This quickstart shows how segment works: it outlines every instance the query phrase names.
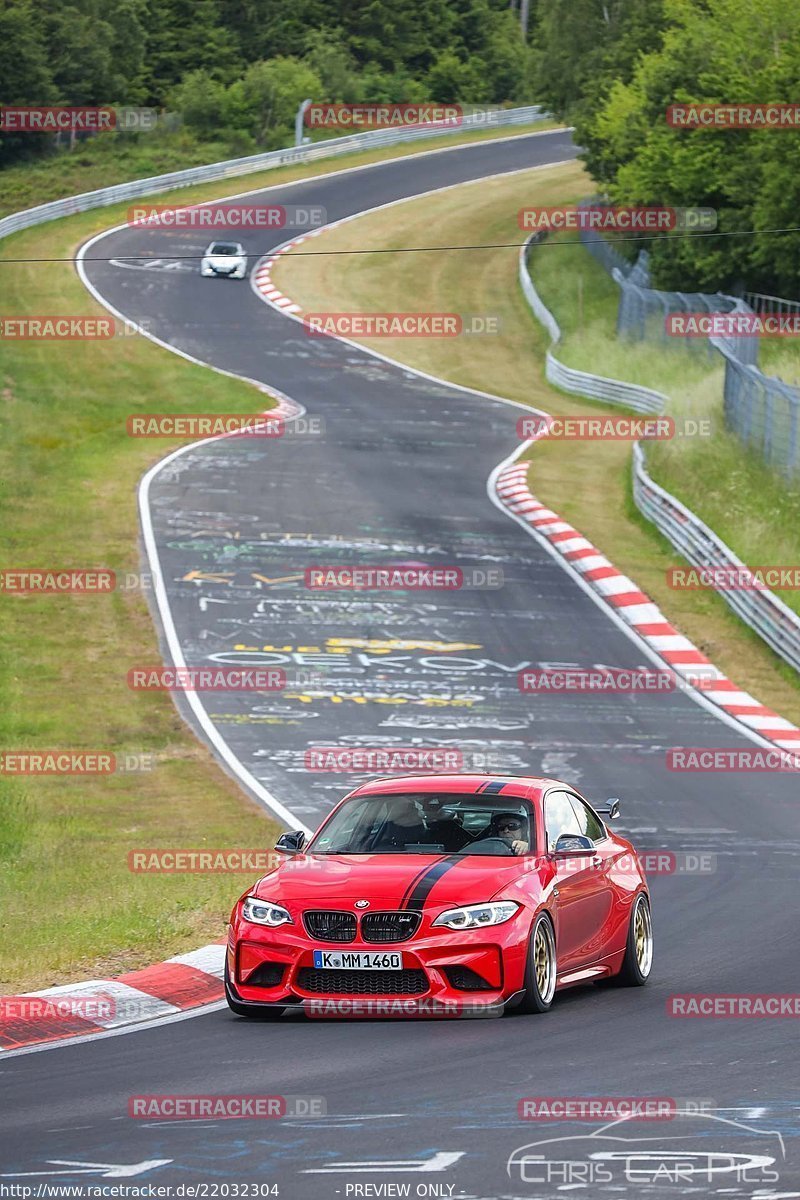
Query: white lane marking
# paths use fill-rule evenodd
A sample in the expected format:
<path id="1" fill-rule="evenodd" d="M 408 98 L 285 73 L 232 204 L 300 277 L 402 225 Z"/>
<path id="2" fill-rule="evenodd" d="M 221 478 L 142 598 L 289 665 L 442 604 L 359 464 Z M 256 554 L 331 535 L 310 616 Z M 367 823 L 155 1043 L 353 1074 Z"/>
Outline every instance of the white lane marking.
<path id="1" fill-rule="evenodd" d="M 48 1165 L 59 1165 L 69 1168 L 76 1168 L 65 1171 L 48 1171 L 14 1172 L 1 1174 L 0 1178 L 14 1178 L 44 1176 L 61 1176 L 65 1174 L 100 1175 L 106 1178 L 117 1178 L 130 1177 L 142 1174 L 157 1167 L 169 1164 L 175 1160 L 169 1159 L 162 1160 L 144 1160 L 139 1163 L 127 1164 L 88 1163 L 71 1160 L 46 1160 Z"/>
<path id="2" fill-rule="evenodd" d="M 139 507 L 146 553 L 153 573 L 154 594 L 174 665 L 178 667 L 186 666 L 172 616 L 162 573 L 149 510 L 149 487 L 156 475 L 181 455 L 220 439 L 209 438 L 183 446 L 155 464 L 145 475 L 139 485 Z M 197 365 L 201 365 L 227 377 L 241 379 L 268 394 L 298 406 L 298 417 L 305 413 L 305 408 L 274 387 L 215 366 L 165 341 L 128 318 L 107 300 L 89 280 L 85 267 L 86 254 L 99 241 L 129 227 L 126 221 L 95 235 L 80 247 L 76 255 L 76 268 L 83 284 L 100 305 L 156 344 Z M 210 719 L 199 697 L 203 693 L 185 692 L 184 696 L 210 743 L 246 789 L 251 792 L 287 826 L 302 829 L 308 835 L 312 831 L 296 817 L 244 767 Z M 283 247 L 278 247 L 259 260 L 250 274 L 251 289 L 256 296 L 275 310 L 302 324 L 300 317 L 273 304 L 259 290 L 255 276 L 263 265 L 274 260 Z M 283 183 L 203 202 L 207 205 L 287 188 L 294 185 Z M 532 170 L 542 170 L 576 161 L 574 157 L 484 177 L 477 182 Z M 546 130 L 505 138 L 487 139 L 479 144 L 496 144 L 531 137 L 545 136 L 550 133 L 572 131 L 570 126 L 557 130 Z M 406 155 L 377 164 L 367 164 L 324 174 L 325 179 L 402 161 Z M 455 385 L 447 385 L 469 394 L 485 397 L 501 403 L 510 403 L 529 413 L 530 407 L 494 395 Z M 378 208 L 384 208 L 461 186 L 455 184 L 391 202 Z M 437 383 L 447 382 L 412 368 L 405 368 L 412 373 Z M 395 361 L 373 351 L 367 352 L 396 366 Z M 349 220 L 376 210 L 370 209 L 344 219 Z M 431 150 L 410 157 L 419 158 L 438 151 Z M 358 349 L 364 349 L 354 342 L 339 338 Z M 447 152 L 465 147 L 446 147 Z M 307 177 L 296 182 L 307 182 Z"/>
<path id="3" fill-rule="evenodd" d="M 430 1159 L 384 1160 L 367 1160 L 331 1163 L 319 1168 L 304 1168 L 300 1173 L 362 1173 L 402 1171 L 420 1173 L 442 1172 L 459 1160 L 466 1152 L 440 1152 L 434 1154 Z"/>
<path id="4" fill-rule="evenodd" d="M 227 434 L 190 443 L 175 450 L 148 470 L 140 482 L 138 491 L 139 507 L 144 543 L 152 578 L 154 594 L 173 664 L 179 668 L 187 666 L 173 619 L 156 543 L 149 506 L 149 491 L 151 482 L 159 472 L 182 455 L 223 439 Z M 301 829 L 309 836 L 311 830 L 294 816 L 240 761 L 211 720 L 201 700 L 203 693 L 188 691 L 181 695 L 198 722 L 210 744 L 247 791 L 253 795 L 287 827 Z M 278 390 L 253 379 L 216 367 L 174 346 L 133 322 L 128 321 L 144 336 L 158 345 L 197 365 L 204 366 L 226 377 L 238 379 L 296 409 L 293 419 L 304 414 L 305 408 Z M 85 268 L 85 256 L 96 242 L 114 232 L 127 228 L 127 224 L 121 224 L 112 229 L 96 235 L 79 248 L 76 258 L 76 269 L 85 287 L 98 302 L 121 321 L 129 320 L 102 296 L 88 278 Z"/>
<path id="5" fill-rule="evenodd" d="M 184 272 L 193 272 L 198 269 L 191 264 L 179 261 L 171 261 L 164 259 L 149 259 L 140 263 L 128 262 L 116 259 L 110 259 L 109 264 L 116 267 L 132 270 L 173 272 L 177 271 Z"/>
<path id="6" fill-rule="evenodd" d="M 662 666 L 664 661 L 632 627 L 582 578 L 569 561 L 522 517 L 511 511 L 495 491 L 496 482 L 502 471 L 523 453 L 531 443 L 525 442 L 494 469 L 487 482 L 487 493 L 491 502 L 533 536 L 614 624 L 656 664 Z M 139 503 L 146 550 L 153 574 L 155 596 L 175 666 L 185 665 L 162 576 L 148 505 L 150 483 L 163 468 L 186 452 L 218 439 L 211 438 L 179 448 L 151 468 L 139 484 Z M 310 830 L 295 818 L 241 763 L 210 721 L 196 693 L 186 693 L 186 697 L 206 735 L 236 776 L 288 825 Z M 510 398 L 460 385 L 409 366 L 349 339 L 336 338 L 358 350 L 416 376 L 470 395 L 488 399 L 544 418 L 550 415 Z M 408 197 L 353 214 L 345 222 L 373 212 L 471 183 L 533 171 L 545 170 L 574 161 L 569 158 L 509 172 L 502 172 Z M 128 227 L 122 223 L 93 237 L 78 250 L 76 267 L 82 282 L 98 303 L 123 321 L 131 322 L 104 298 L 87 277 L 84 262 L 87 251 L 99 240 Z M 691 687 L 686 694 L 699 705 L 758 745 L 772 747 L 774 743 L 760 736 Z M 193 363 L 204 366 L 225 376 L 242 379 L 264 392 L 289 400 L 275 388 L 222 369 L 195 357 L 137 326 L 140 333 L 155 343 Z M 117 1033 L 126 1033 L 145 1026 L 138 1025 L 69 1040 L 71 1044 Z M 255 195 L 292 186 L 285 183 L 235 194 L 224 199 Z M 3 1057 L 54 1048 L 60 1043 L 48 1044 L 6 1052 Z M 178 1014 L 179 1019 L 191 1018 L 214 1007 L 223 1008 L 225 1002 Z M 376 163 L 325 174 L 325 178 L 371 169 Z M 273 265 L 282 248 L 271 250 L 261 263 Z M 251 272 L 251 289 L 265 303 L 270 303 L 258 289 L 255 278 Z M 301 318 L 272 304 L 273 309 L 302 324 Z M 560 131 L 548 130 L 518 137 L 541 136 Z M 487 144 L 515 140 L 511 138 L 487 139 Z M 582 538 L 577 540 L 575 548 L 592 544 Z M 405 156 L 416 158 L 441 151 L 430 150 L 419 155 Z M 561 549 L 573 548 L 571 543 L 561 543 Z M 332 225 L 312 231 L 316 235 Z M 399 161 L 391 158 L 380 165 Z M 459 145 L 446 150 L 464 149 Z M 212 200 L 204 204 L 220 203 Z"/>
<path id="7" fill-rule="evenodd" d="M 186 665 L 174 625 L 158 556 L 148 504 L 150 483 L 158 472 L 180 455 L 221 438 L 204 439 L 180 448 L 156 464 L 141 480 L 138 495 L 145 545 L 152 574 L 155 597 L 175 666 Z M 304 407 L 274 387 L 218 367 L 194 356 L 165 341 L 128 318 L 107 300 L 89 280 L 85 267 L 85 258 L 89 249 L 102 239 L 129 227 L 125 222 L 95 235 L 79 248 L 75 260 L 77 273 L 85 287 L 101 306 L 154 343 L 191 362 L 228 377 L 240 379 L 259 390 L 296 408 L 295 418 L 306 413 Z M 302 828 L 307 835 L 312 831 L 287 809 L 247 770 L 212 724 L 196 693 L 183 694 L 209 740 L 237 778 L 285 824 Z M 133 1032 L 139 1029 L 190 1018 L 226 1007 L 222 1001 L 139 1023 L 1 1052 L 2 1059 L 55 1049 L 68 1044 L 75 1045 L 105 1037 Z M 442 153 L 442 149 L 362 165 L 324 174 L 325 178 L 371 169 L 377 165 L 387 165 L 408 157 L 420 158 L 429 154 Z M 571 127 L 484 140 L 489 144 L 570 131 Z M 293 184 L 282 183 L 263 188 L 256 188 L 223 198 L 228 200 L 286 188 Z M 252 290 L 260 297 L 254 280 L 259 268 L 258 262 L 250 277 Z M 461 387 L 461 390 L 499 400 L 503 399 Z M 478 143 L 443 148 L 448 151 L 467 148 Z M 273 252 L 262 265 L 271 266 L 276 259 Z M 220 203 L 218 199 L 202 202 L 206 205 Z M 301 184 L 311 177 L 304 177 L 296 182 Z M 179 956 L 174 961 L 180 961 L 188 956 Z M 541 164 L 543 168 L 559 164 Z M 300 308 L 292 304 L 289 314 L 294 309 Z"/>
<path id="8" fill-rule="evenodd" d="M 563 556 L 567 550 L 590 548 L 592 544 L 582 536 L 558 543 L 558 548 L 538 532 L 534 524 L 522 517 L 497 493 L 498 481 L 507 468 L 513 468 L 514 477 L 527 480 L 527 465 L 514 463 L 534 442 L 530 439 L 523 443 L 494 469 L 487 480 L 487 494 L 494 505 L 528 532 L 573 579 L 611 621 L 655 664 L 663 668 L 665 661 L 649 644 L 645 635 L 641 634 L 579 574 L 571 561 Z M 550 414 L 510 398 L 468 387 L 425 372 L 348 338 L 330 335 L 361 352 L 416 376 L 461 392 L 515 408 L 546 420 Z M 567 164 L 575 159 L 566 159 L 508 172 L 499 172 L 494 175 L 437 188 L 429 192 L 406 197 L 356 213 L 313 231 L 319 234 L 361 217 L 418 199 L 466 185 Z M 684 693 L 697 704 L 725 724 L 756 744 L 768 748 L 774 748 L 775 742 L 758 735 L 756 731 L 706 698 L 701 691 L 689 686 Z M 667 620 L 656 606 L 649 602 L 645 605 L 633 606 L 639 611 L 645 608 L 657 614 L 656 619 Z M 252 282 L 253 293 L 277 312 L 283 311 L 269 301 Z M 286 250 L 287 242 L 270 251 L 270 259 L 273 263 Z M 543 507 L 538 516 L 558 516 Z M 302 324 L 302 318 L 283 312 L 285 316 Z"/>

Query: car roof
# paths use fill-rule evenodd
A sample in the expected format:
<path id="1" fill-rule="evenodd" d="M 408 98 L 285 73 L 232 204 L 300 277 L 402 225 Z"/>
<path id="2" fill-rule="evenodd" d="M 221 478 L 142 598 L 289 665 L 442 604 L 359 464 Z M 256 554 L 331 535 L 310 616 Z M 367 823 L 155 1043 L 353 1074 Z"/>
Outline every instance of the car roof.
<path id="1" fill-rule="evenodd" d="M 550 786 L 566 787 L 563 782 L 549 777 L 502 775 L 475 773 L 463 774 L 434 774 L 384 777 L 373 780 L 354 789 L 350 796 L 361 796 L 391 794 L 413 791 L 421 793 L 457 793 L 498 795 L 531 799 L 542 794 Z M 488 792 L 484 790 L 486 784 L 502 785 L 502 790 Z"/>

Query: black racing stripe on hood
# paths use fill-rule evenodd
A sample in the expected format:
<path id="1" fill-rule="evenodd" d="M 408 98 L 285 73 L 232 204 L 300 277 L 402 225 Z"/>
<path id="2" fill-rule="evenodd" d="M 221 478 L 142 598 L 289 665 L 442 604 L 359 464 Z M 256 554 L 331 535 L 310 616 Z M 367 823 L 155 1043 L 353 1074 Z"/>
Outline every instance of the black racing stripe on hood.
<path id="1" fill-rule="evenodd" d="M 415 889 L 429 871 L 433 868 L 430 864 L 422 868 L 413 878 L 403 895 L 400 905 L 401 909 L 405 908 L 410 897 L 413 893 Z M 444 860 L 439 858 L 434 866 Z"/>
<path id="2" fill-rule="evenodd" d="M 442 876 L 464 858 L 461 854 L 454 854 L 433 864 L 416 882 L 411 891 L 404 900 L 403 908 L 421 912 L 432 889 Z"/>

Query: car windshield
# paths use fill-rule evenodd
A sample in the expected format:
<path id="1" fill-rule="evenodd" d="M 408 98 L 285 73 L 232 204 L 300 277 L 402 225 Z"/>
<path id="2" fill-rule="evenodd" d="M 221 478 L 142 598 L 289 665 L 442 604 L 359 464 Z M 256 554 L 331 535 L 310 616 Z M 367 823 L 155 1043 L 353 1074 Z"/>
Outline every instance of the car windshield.
<path id="1" fill-rule="evenodd" d="M 533 848 L 531 808 L 520 799 L 472 794 L 401 793 L 397 794 L 357 796 L 343 804 L 308 845 L 307 853 L 348 854 L 406 854 L 417 855 L 448 854 L 510 856 L 530 853 Z"/>
<path id="2" fill-rule="evenodd" d="M 211 254 L 221 256 L 236 256 L 241 253 L 240 248 L 237 244 L 223 243 L 217 243 L 212 245 L 210 252 Z"/>

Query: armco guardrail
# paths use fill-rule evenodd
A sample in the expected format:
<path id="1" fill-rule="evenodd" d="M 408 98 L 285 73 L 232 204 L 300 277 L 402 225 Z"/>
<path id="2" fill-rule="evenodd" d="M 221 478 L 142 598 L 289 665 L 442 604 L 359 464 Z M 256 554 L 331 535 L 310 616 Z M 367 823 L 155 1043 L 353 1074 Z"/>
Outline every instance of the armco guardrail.
<path id="1" fill-rule="evenodd" d="M 647 473 L 644 455 L 641 444 L 634 445 L 633 495 L 638 508 L 693 566 L 747 571 L 747 567 L 717 535 L 677 499 L 654 482 Z M 785 661 L 800 672 L 800 618 L 769 590 L 756 589 L 740 591 L 723 589 L 719 593 L 733 611 L 748 625 Z"/>
<path id="2" fill-rule="evenodd" d="M 552 384 L 569 393 L 624 406 L 642 413 L 661 413 L 667 400 L 664 395 L 651 389 L 596 375 L 569 367 L 558 360 L 549 348 L 546 355 L 546 379 Z M 535 316 L 547 330 L 554 345 L 561 340 L 560 328 L 554 316 L 539 297 L 529 272 L 527 259 L 530 246 L 542 237 L 538 233 L 528 238 L 521 248 L 519 259 L 519 280 L 524 294 Z"/>
<path id="3" fill-rule="evenodd" d="M 747 445 L 755 449 L 767 463 L 794 483 L 800 476 L 800 388 L 765 374 L 759 367 L 759 338 L 750 336 L 727 336 L 683 341 L 687 350 L 721 353 L 725 361 L 724 392 L 724 412 L 726 424 Z M 800 303 L 755 293 L 745 293 L 744 299 L 720 293 L 692 293 L 654 289 L 650 282 L 648 251 L 642 251 L 635 264 L 627 264 L 603 236 L 581 229 L 579 235 L 582 244 L 608 272 L 620 289 L 617 332 L 640 341 L 645 339 L 668 340 L 665 324 L 666 314 L 686 312 L 760 313 L 787 319 L 795 317 L 800 310 Z"/>
<path id="4" fill-rule="evenodd" d="M 238 176 L 296 163 L 306 163 L 350 153 L 360 149 L 378 148 L 457 132 L 461 129 L 482 129 L 527 124 L 546 119 L 549 115 L 541 106 L 535 105 L 484 114 L 465 115 L 457 129 L 440 123 L 427 126 L 370 131 L 349 135 L 299 147 L 294 147 L 220 162 L 127 182 L 65 198 L 12 214 L 0 220 L 0 238 L 26 228 L 80 212 L 200 183 Z"/>
<path id="5" fill-rule="evenodd" d="M 693 566 L 746 570 L 746 566 L 724 542 L 690 510 L 652 480 L 647 472 L 642 444 L 634 443 L 633 494 L 637 507 Z M 717 591 L 735 613 L 750 627 L 788 664 L 800 672 L 800 618 L 769 590 L 755 589 L 746 591 L 722 590 Z M 634 406 L 631 400 L 651 404 L 639 411 L 662 412 L 668 398 L 657 392 L 567 368 L 548 349 L 546 375 L 549 381 L 572 393 Z M 547 330 L 554 345 L 561 339 L 561 331 L 555 318 L 536 291 L 527 266 L 528 239 L 521 249 L 519 263 L 519 277 L 523 292 L 535 316 Z"/>

